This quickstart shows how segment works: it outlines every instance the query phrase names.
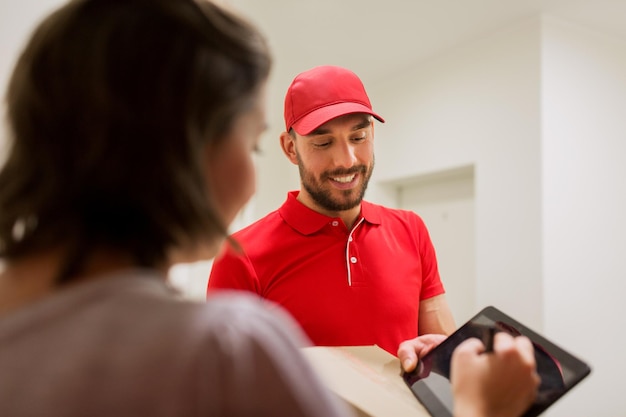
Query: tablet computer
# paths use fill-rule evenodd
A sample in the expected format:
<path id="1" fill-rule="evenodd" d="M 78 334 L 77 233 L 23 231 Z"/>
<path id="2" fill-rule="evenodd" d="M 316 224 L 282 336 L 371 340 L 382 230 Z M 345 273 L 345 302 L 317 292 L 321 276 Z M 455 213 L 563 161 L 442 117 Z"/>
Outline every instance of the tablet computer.
<path id="1" fill-rule="evenodd" d="M 494 307 L 490 306 L 482 310 L 421 359 L 416 369 L 412 372 L 403 374 L 403 378 L 413 393 L 433 417 L 452 417 L 453 403 L 452 393 L 449 381 L 451 356 L 453 351 L 461 342 L 471 337 L 479 338 L 488 346 L 491 342 L 495 333 L 503 331 L 515 336 L 524 335 L 532 341 L 534 347 L 538 373 L 541 379 L 536 400 L 523 417 L 533 417 L 540 414 L 590 373 L 589 365 Z"/>

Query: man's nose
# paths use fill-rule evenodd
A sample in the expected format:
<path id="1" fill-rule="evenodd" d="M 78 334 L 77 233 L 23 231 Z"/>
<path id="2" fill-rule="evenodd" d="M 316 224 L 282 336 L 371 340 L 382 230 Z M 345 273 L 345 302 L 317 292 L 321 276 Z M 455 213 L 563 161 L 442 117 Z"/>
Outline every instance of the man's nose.
<path id="1" fill-rule="evenodd" d="M 345 143 L 338 147 L 337 148 L 334 156 L 335 164 L 336 166 L 349 168 L 353 166 L 357 162 L 356 151 L 355 146 L 350 143 Z"/>

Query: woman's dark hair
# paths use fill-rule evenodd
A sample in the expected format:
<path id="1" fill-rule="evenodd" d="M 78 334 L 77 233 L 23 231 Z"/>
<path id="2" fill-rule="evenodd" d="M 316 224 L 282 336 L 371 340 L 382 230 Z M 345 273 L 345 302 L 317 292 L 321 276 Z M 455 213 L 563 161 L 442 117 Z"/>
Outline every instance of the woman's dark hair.
<path id="1" fill-rule="evenodd" d="M 4 166 L 0 172 L 0 256 L 12 260 L 63 243 L 70 249 L 58 277 L 60 283 L 72 278 L 92 248 L 109 247 L 127 251 L 140 266 L 153 267 L 162 264 L 169 248 L 226 234 L 226 227 L 215 211 L 202 166 L 202 148 L 225 137 L 236 117 L 250 108 L 258 90 L 268 76 L 271 63 L 266 42 L 254 27 L 212 3 L 192 0 L 78 0 L 58 10 L 39 25 L 19 59 L 8 86 L 7 103 L 10 146 Z"/>

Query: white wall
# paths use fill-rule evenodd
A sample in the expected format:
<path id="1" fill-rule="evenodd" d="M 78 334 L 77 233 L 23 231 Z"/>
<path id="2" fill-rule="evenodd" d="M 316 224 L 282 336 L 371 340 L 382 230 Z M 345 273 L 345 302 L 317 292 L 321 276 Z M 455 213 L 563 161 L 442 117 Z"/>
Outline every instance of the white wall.
<path id="1" fill-rule="evenodd" d="M 8 78 L 19 53 L 25 45 L 31 32 L 39 21 L 56 7 L 65 2 L 62 0 L 0 0 L 0 92 L 4 98 L 5 88 Z"/>
<path id="2" fill-rule="evenodd" d="M 377 126 L 376 180 L 383 182 L 468 165 L 475 165 L 476 257 L 477 292 L 466 296 L 475 298 L 478 308 L 492 303 L 540 330 L 543 323 L 542 303 L 540 189 L 540 20 L 536 18 L 487 37 L 447 52 L 426 62 L 367 87 L 375 107 L 386 119 L 386 124 Z M 383 201 L 380 189 L 374 186 L 367 197 Z"/>
<path id="3" fill-rule="evenodd" d="M 6 102 L 5 104 L 6 87 L 16 61 L 32 32 L 41 19 L 64 1 L 62 0 L 0 0 L 0 160 L 3 159 L 5 142 L 7 133 L 5 122 Z"/>
<path id="4" fill-rule="evenodd" d="M 547 17 L 545 21 L 542 59 L 543 121 L 543 235 L 545 332 L 590 361 L 593 369 L 590 378 L 578 387 L 568 400 L 555 405 L 555 416 L 626 416 L 626 397 L 623 392 L 623 376 L 626 372 L 626 337 L 623 331 L 626 320 L 626 94 L 626 40 L 608 36 Z"/>

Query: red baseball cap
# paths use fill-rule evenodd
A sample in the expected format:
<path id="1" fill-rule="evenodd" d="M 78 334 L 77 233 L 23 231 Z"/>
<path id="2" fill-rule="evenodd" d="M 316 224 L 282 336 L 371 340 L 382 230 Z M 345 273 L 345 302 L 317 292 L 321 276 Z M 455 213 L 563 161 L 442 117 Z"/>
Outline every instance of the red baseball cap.
<path id="1" fill-rule="evenodd" d="M 338 66 L 319 66 L 297 75 L 290 85 L 285 98 L 284 111 L 285 122 L 287 132 L 292 128 L 300 135 L 307 135 L 321 125 L 339 116 L 354 113 L 365 113 L 371 115 L 381 122 L 385 122 L 383 118 L 374 112 L 362 82 L 354 72 Z"/>

